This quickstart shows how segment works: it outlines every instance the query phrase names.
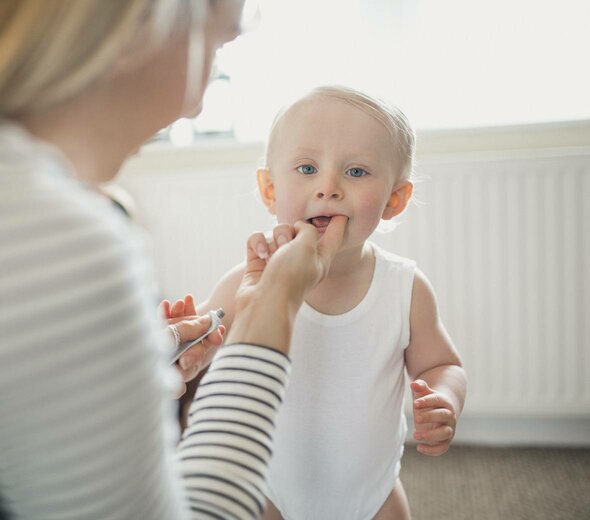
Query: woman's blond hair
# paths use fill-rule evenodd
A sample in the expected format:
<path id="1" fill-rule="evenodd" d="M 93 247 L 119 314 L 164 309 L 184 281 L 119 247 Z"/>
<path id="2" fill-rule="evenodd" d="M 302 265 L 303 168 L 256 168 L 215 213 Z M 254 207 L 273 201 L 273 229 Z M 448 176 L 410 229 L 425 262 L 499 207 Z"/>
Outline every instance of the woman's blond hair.
<path id="1" fill-rule="evenodd" d="M 338 85 L 324 86 L 315 88 L 303 97 L 282 109 L 277 115 L 272 124 L 268 140 L 266 156 L 268 161 L 268 151 L 272 145 L 278 124 L 291 107 L 303 100 L 319 96 L 340 100 L 357 108 L 368 114 L 384 126 L 391 137 L 393 147 L 398 164 L 396 182 L 410 179 L 413 173 L 416 144 L 416 138 L 415 133 L 408 119 L 400 109 L 379 99 L 352 88 Z"/>
<path id="2" fill-rule="evenodd" d="M 103 75 L 125 51 L 141 50 L 144 57 L 146 49 L 154 48 L 173 30 L 175 22 L 180 19 L 198 23 L 203 19 L 207 4 L 207 0 L 0 0 L 0 116 L 12 115 L 47 107 L 76 95 Z"/>

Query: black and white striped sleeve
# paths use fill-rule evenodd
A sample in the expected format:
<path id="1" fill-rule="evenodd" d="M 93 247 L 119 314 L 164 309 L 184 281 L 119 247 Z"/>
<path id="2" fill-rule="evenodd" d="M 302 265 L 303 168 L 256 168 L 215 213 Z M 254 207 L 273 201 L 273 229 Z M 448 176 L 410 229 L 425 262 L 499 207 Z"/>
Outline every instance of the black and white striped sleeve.
<path id="1" fill-rule="evenodd" d="M 252 345 L 234 344 L 223 347 L 218 353 L 208 372 L 199 386 L 197 396 L 191 407 L 188 426 L 179 447 L 181 469 L 193 518 L 251 519 L 260 517 L 264 510 L 267 468 L 272 452 L 272 438 L 275 427 L 275 419 L 282 401 L 290 369 L 290 361 L 285 355 L 273 349 Z"/>

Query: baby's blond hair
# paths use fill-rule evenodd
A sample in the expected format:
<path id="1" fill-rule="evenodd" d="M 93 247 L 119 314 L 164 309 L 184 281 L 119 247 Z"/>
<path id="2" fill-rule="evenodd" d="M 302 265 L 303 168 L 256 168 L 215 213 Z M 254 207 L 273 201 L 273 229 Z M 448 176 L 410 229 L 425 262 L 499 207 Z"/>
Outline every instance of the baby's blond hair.
<path id="1" fill-rule="evenodd" d="M 395 152 L 395 156 L 399 163 L 397 170 L 396 183 L 411 178 L 413 172 L 416 143 L 415 133 L 408 119 L 400 109 L 379 99 L 352 88 L 338 85 L 332 86 L 323 86 L 315 88 L 301 98 L 285 107 L 278 113 L 273 122 L 269 134 L 265 156 L 267 164 L 269 151 L 272 147 L 278 125 L 288 111 L 295 105 L 304 100 L 320 96 L 339 100 L 349 104 L 361 110 L 372 117 L 384 126 L 391 138 Z"/>

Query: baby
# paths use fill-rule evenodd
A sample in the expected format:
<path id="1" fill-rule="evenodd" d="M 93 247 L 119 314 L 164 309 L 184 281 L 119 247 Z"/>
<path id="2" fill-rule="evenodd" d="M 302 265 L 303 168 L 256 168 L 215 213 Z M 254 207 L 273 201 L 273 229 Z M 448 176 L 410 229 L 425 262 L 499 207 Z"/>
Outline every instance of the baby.
<path id="1" fill-rule="evenodd" d="M 402 112 L 358 91 L 342 87 L 319 87 L 283 110 L 275 120 L 268 141 L 265 167 L 257 172 L 258 187 L 265 207 L 282 223 L 308 222 L 322 235 L 335 215 L 348 218 L 343 242 L 326 278 L 308 294 L 296 320 L 291 351 L 293 373 L 278 421 L 273 458 L 270 466 L 267 519 L 310 520 L 404 519 L 410 517 L 407 499 L 398 475 L 407 427 L 403 411 L 404 370 L 410 374 L 417 450 L 426 455 L 440 455 L 448 450 L 465 397 L 466 381 L 460 358 L 440 319 L 432 286 L 413 261 L 382 250 L 368 240 L 382 219 L 386 221 L 403 212 L 412 194 L 411 174 L 415 144 L 414 133 Z M 230 270 L 199 310 L 199 314 L 221 307 L 226 311 L 225 326 L 231 327 L 234 295 L 243 274 L 243 265 Z M 262 248 L 258 255 L 264 259 L 274 248 Z"/>

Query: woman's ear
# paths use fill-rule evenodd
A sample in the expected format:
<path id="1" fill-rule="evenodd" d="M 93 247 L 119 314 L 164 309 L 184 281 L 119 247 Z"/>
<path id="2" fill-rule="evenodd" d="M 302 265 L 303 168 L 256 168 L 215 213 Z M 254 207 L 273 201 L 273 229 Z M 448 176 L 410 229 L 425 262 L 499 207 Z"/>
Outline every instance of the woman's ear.
<path id="1" fill-rule="evenodd" d="M 264 205 L 271 214 L 276 214 L 275 203 L 275 192 L 274 183 L 273 183 L 270 170 L 266 168 L 261 168 L 257 170 L 257 182 L 259 191 Z"/>
<path id="2" fill-rule="evenodd" d="M 386 205 L 382 215 L 382 219 L 389 220 L 404 211 L 411 197 L 413 189 L 413 185 L 410 181 L 406 180 L 395 186 Z"/>

